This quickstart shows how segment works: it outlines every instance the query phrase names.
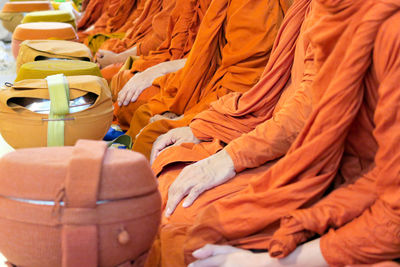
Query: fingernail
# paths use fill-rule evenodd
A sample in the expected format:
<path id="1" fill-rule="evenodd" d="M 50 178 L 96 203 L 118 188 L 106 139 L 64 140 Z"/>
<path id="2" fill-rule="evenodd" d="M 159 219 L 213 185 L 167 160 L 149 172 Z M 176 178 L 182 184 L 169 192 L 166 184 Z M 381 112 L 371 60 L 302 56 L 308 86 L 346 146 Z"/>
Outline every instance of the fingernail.
<path id="1" fill-rule="evenodd" d="M 168 208 L 165 213 L 165 217 L 169 217 L 171 213 L 171 209 L 169 208 Z"/>
<path id="2" fill-rule="evenodd" d="M 200 253 L 202 249 L 201 248 L 196 250 L 191 254 L 194 256 L 195 258 L 197 254 Z"/>
<path id="3" fill-rule="evenodd" d="M 120 102 L 118 102 L 118 106 L 121 106 L 123 104 Z"/>
<path id="4" fill-rule="evenodd" d="M 130 102 L 126 101 L 125 100 L 124 105 L 128 105 L 128 103 Z"/>
<path id="5" fill-rule="evenodd" d="M 194 265 L 195 264 L 191 263 L 187 266 L 189 267 L 193 267 Z"/>
<path id="6" fill-rule="evenodd" d="M 189 203 L 184 201 L 182 205 L 182 207 L 187 208 L 189 205 Z"/>

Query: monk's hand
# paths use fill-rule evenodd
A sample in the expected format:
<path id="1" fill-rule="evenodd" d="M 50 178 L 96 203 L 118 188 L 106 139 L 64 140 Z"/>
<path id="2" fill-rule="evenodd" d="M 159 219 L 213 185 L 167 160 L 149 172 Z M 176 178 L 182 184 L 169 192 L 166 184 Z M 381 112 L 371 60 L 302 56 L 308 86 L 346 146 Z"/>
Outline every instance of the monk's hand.
<path id="1" fill-rule="evenodd" d="M 149 68 L 144 71 L 136 73 L 125 85 L 119 93 L 118 96 L 118 106 L 127 105 L 131 102 L 135 102 L 142 92 L 146 89 L 151 86 L 154 80 L 160 76 L 157 68 Z"/>
<path id="2" fill-rule="evenodd" d="M 103 68 L 109 65 L 120 62 L 119 56 L 120 55 L 111 51 L 105 50 L 98 50 L 98 51 L 96 54 L 96 61 L 100 66 L 100 68 Z"/>
<path id="3" fill-rule="evenodd" d="M 159 136 L 153 144 L 153 145 L 150 157 L 150 163 L 152 164 L 156 158 L 163 150 L 169 147 L 179 145 L 183 143 L 193 143 L 197 144 L 201 142 L 200 140 L 195 137 L 191 129 L 187 126 L 188 127 L 181 127 L 172 129 L 165 134 Z"/>
<path id="4" fill-rule="evenodd" d="M 220 185 L 232 179 L 236 174 L 233 161 L 229 155 L 225 150 L 222 150 L 217 153 L 207 158 L 206 158 L 184 168 L 176 179 L 171 185 L 168 192 L 168 200 L 167 200 L 165 216 L 168 217 L 172 214 L 176 207 L 185 196 L 186 197 L 182 205 L 184 208 L 191 206 L 196 199 L 205 191 Z"/>
<path id="5" fill-rule="evenodd" d="M 188 267 L 245 267 L 250 266 L 254 267 L 277 266 L 272 263 L 277 261 L 271 258 L 267 253 L 254 253 L 250 251 L 237 248 L 231 246 L 223 245 L 211 245 L 209 244 L 193 252 L 193 256 L 198 260 L 188 265 Z"/>

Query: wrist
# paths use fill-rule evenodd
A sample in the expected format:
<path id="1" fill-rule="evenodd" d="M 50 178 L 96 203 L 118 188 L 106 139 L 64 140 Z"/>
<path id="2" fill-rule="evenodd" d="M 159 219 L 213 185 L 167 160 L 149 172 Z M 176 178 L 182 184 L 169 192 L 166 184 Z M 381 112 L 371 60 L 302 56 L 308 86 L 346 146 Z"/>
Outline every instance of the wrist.
<path id="1" fill-rule="evenodd" d="M 225 169 L 227 173 L 227 177 L 234 177 L 236 174 L 235 167 L 233 161 L 228 152 L 223 149 L 222 150 L 218 152 L 213 156 L 215 156 L 215 160 L 221 164 Z"/>

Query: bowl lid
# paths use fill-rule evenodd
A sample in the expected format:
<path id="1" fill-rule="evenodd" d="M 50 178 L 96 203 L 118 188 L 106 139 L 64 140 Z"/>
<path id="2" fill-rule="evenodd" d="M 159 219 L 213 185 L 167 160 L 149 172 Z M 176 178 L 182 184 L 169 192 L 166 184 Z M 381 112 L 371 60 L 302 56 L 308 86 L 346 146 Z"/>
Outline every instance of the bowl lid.
<path id="1" fill-rule="evenodd" d="M 54 201 L 57 194 L 64 188 L 71 158 L 72 158 L 74 147 L 48 147 L 40 148 L 20 149 L 9 153 L 0 159 L 0 195 L 11 198 L 45 201 Z M 148 162 L 142 154 L 128 150 L 112 149 L 107 150 L 102 162 L 101 176 L 97 199 L 101 201 L 124 199 L 148 195 L 157 191 L 157 182 Z M 90 160 L 80 162 L 83 173 L 87 172 L 91 172 Z"/>
<path id="2" fill-rule="evenodd" d="M 71 12 L 64 10 L 47 10 L 43 11 L 39 11 L 31 12 L 25 15 L 24 20 L 23 18 L 22 23 L 37 22 L 47 22 L 45 21 L 52 22 L 66 22 L 73 21 L 74 17 Z"/>
<path id="3" fill-rule="evenodd" d="M 13 34 L 13 38 L 17 40 L 32 40 L 47 39 L 70 40 L 74 40 L 78 38 L 75 31 L 71 24 L 59 22 L 34 22 L 32 23 L 27 23 L 18 25 Z"/>
<path id="4" fill-rule="evenodd" d="M 15 81 L 20 81 L 26 79 L 42 79 L 47 76 L 61 73 L 66 76 L 85 75 L 90 75 L 102 77 L 100 70 L 97 64 L 92 62 L 75 60 L 43 60 L 39 61 L 29 62 L 22 65 L 19 70 Z"/>
<path id="5" fill-rule="evenodd" d="M 51 3 L 48 1 L 19 1 L 15 2 L 9 2 L 5 3 L 3 7 L 2 12 L 8 12 L 12 13 L 17 12 L 28 12 L 46 10 L 51 10 L 53 9 Z"/>

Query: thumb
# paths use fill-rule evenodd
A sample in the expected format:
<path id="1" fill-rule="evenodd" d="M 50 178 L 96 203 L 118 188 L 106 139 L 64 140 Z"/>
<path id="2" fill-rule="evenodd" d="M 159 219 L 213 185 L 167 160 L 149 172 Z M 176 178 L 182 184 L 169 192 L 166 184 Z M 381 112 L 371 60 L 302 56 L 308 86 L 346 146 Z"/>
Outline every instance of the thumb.
<path id="1" fill-rule="evenodd" d="M 193 252 L 192 255 L 198 259 L 203 259 L 212 256 L 224 254 L 228 254 L 240 251 L 240 249 L 231 246 L 225 245 L 218 245 L 208 244 L 203 247 Z"/>

